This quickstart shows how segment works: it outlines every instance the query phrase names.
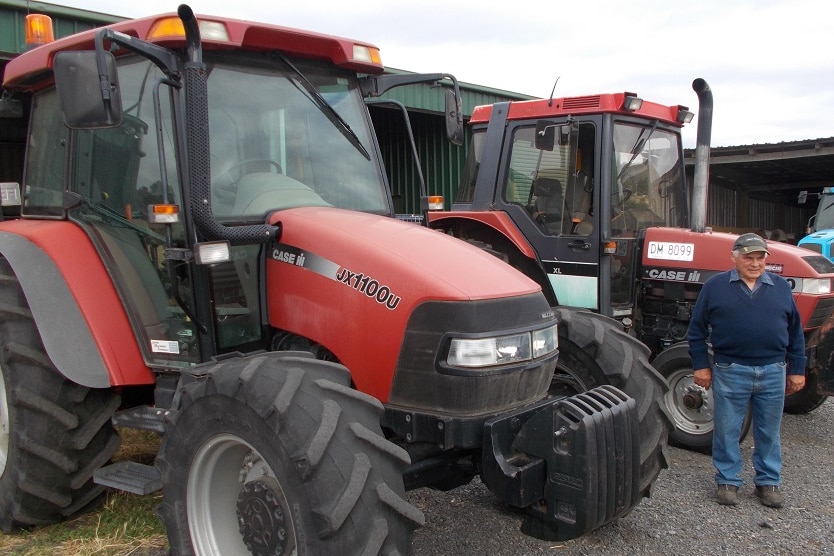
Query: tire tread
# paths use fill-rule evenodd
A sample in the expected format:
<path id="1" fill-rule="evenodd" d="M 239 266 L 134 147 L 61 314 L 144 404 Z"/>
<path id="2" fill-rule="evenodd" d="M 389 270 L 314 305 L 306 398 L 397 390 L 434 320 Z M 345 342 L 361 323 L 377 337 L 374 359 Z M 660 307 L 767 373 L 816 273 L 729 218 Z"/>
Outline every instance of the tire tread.
<path id="1" fill-rule="evenodd" d="M 409 553 L 412 529 L 425 522 L 422 512 L 405 500 L 402 475 L 410 461 L 407 452 L 385 440 L 380 427 L 381 404 L 375 399 L 349 387 L 350 375 L 343 366 L 288 352 L 273 352 L 263 355 L 230 359 L 194 372 L 195 379 L 180 386 L 179 405 L 167 416 L 166 431 L 157 461 L 163 481 L 163 501 L 159 512 L 168 531 L 171 554 L 192 554 L 185 489 L 190 462 L 204 440 L 219 433 L 234 434 L 255 431 L 245 440 L 265 458 L 272 469 L 280 469 L 279 483 L 285 491 L 294 493 L 301 523 L 310 528 L 295 536 L 300 539 L 299 554 L 372 554 Z M 275 462 L 285 457 L 290 466 L 276 466 Z"/>
<path id="2" fill-rule="evenodd" d="M 647 346 L 625 332 L 617 321 L 590 311 L 558 307 L 554 309 L 559 319 L 559 335 L 560 363 L 556 366 L 565 365 L 573 371 L 583 373 L 592 382 L 591 387 L 604 383 L 618 387 L 636 401 L 640 426 L 641 496 L 649 496 L 652 486 L 662 469 L 668 468 L 668 437 L 671 421 L 665 407 L 664 397 L 668 387 L 665 380 L 648 361 L 650 352 Z"/>
<path id="3" fill-rule="evenodd" d="M 0 255 L 0 379 L 5 382 L 10 427 L 8 457 L 0 481 L 0 528 L 5 532 L 58 522 L 90 508 L 101 499 L 105 489 L 92 481 L 93 472 L 111 458 L 119 447 L 119 438 L 109 419 L 120 403 L 120 397 L 111 389 L 91 389 L 71 382 L 57 370 L 47 355 L 39 332 L 21 287 L 8 262 Z"/>

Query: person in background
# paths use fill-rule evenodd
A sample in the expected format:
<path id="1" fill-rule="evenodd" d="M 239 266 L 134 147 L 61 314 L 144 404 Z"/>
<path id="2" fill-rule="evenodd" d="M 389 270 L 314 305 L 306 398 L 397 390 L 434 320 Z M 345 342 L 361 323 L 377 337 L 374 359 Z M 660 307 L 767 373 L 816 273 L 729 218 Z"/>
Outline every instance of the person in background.
<path id="1" fill-rule="evenodd" d="M 765 261 L 769 253 L 765 240 L 754 232 L 738 236 L 731 251 L 734 268 L 711 277 L 706 281 L 697 300 L 687 333 L 695 383 L 704 388 L 712 388 L 714 404 L 714 425 L 712 455 L 717 487 L 717 503 L 724 505 L 738 505 L 738 491 L 741 484 L 742 459 L 739 440 L 748 405 L 752 405 L 754 445 L 753 457 L 755 493 L 763 505 L 779 509 L 785 502 L 780 488 L 782 460 L 780 434 L 785 395 L 797 392 L 804 387 L 806 361 L 804 335 L 799 314 L 788 282 L 780 276 L 765 271 Z M 708 343 L 712 346 L 714 362 L 710 367 Z"/>

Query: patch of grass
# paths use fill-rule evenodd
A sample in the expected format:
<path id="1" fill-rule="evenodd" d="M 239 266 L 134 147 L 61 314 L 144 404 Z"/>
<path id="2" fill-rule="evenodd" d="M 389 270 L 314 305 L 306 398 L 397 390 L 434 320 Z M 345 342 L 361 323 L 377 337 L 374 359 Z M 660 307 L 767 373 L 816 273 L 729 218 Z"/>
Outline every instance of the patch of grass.
<path id="1" fill-rule="evenodd" d="M 161 493 L 140 496 L 118 492 L 108 492 L 104 504 L 97 510 L 59 524 L 13 534 L 0 536 L 0 553 L 18 556 L 114 556 L 163 553 L 167 546 L 167 539 L 163 525 L 154 512 L 161 499 Z"/>
<path id="2" fill-rule="evenodd" d="M 140 496 L 122 492 L 108 491 L 102 505 L 93 511 L 62 523 L 12 534 L 0 534 L 0 555 L 20 556 L 155 556 L 167 554 L 167 538 L 164 527 L 154 511 L 162 498 L 161 492 Z M 159 440 L 157 435 L 145 431 L 121 430 L 122 444 L 113 460 L 131 460 L 151 464 L 158 450 Z"/>

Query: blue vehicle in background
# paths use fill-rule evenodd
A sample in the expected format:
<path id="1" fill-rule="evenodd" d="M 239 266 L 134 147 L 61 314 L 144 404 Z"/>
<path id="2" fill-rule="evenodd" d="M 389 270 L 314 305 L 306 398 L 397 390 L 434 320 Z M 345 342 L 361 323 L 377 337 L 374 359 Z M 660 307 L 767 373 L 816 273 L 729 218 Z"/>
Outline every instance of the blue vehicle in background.
<path id="1" fill-rule="evenodd" d="M 816 194 L 820 200 L 816 213 L 809 219 L 808 228 L 808 234 L 798 242 L 799 246 L 809 249 L 821 254 L 830 260 L 834 260 L 832 249 L 834 245 L 834 186 L 824 187 L 821 193 Z M 809 195 L 807 191 L 803 191 L 799 195 L 798 203 L 803 204 L 807 199 Z"/>

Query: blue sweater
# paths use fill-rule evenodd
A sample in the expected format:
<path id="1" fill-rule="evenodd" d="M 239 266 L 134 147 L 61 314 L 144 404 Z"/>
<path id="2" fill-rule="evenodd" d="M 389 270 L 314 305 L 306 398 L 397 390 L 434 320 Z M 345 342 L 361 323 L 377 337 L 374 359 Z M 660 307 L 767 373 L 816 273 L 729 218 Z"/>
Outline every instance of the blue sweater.
<path id="1" fill-rule="evenodd" d="M 711 342 L 716 363 L 735 363 L 752 366 L 786 362 L 788 366 L 787 374 L 805 374 L 806 362 L 804 335 L 799 314 L 788 282 L 778 275 L 766 273 L 760 278 L 758 288 L 751 296 L 745 283 L 739 279 L 737 271 L 733 269 L 714 276 L 706 281 L 698 297 L 688 329 L 689 352 L 694 369 L 710 368 L 707 340 Z"/>

